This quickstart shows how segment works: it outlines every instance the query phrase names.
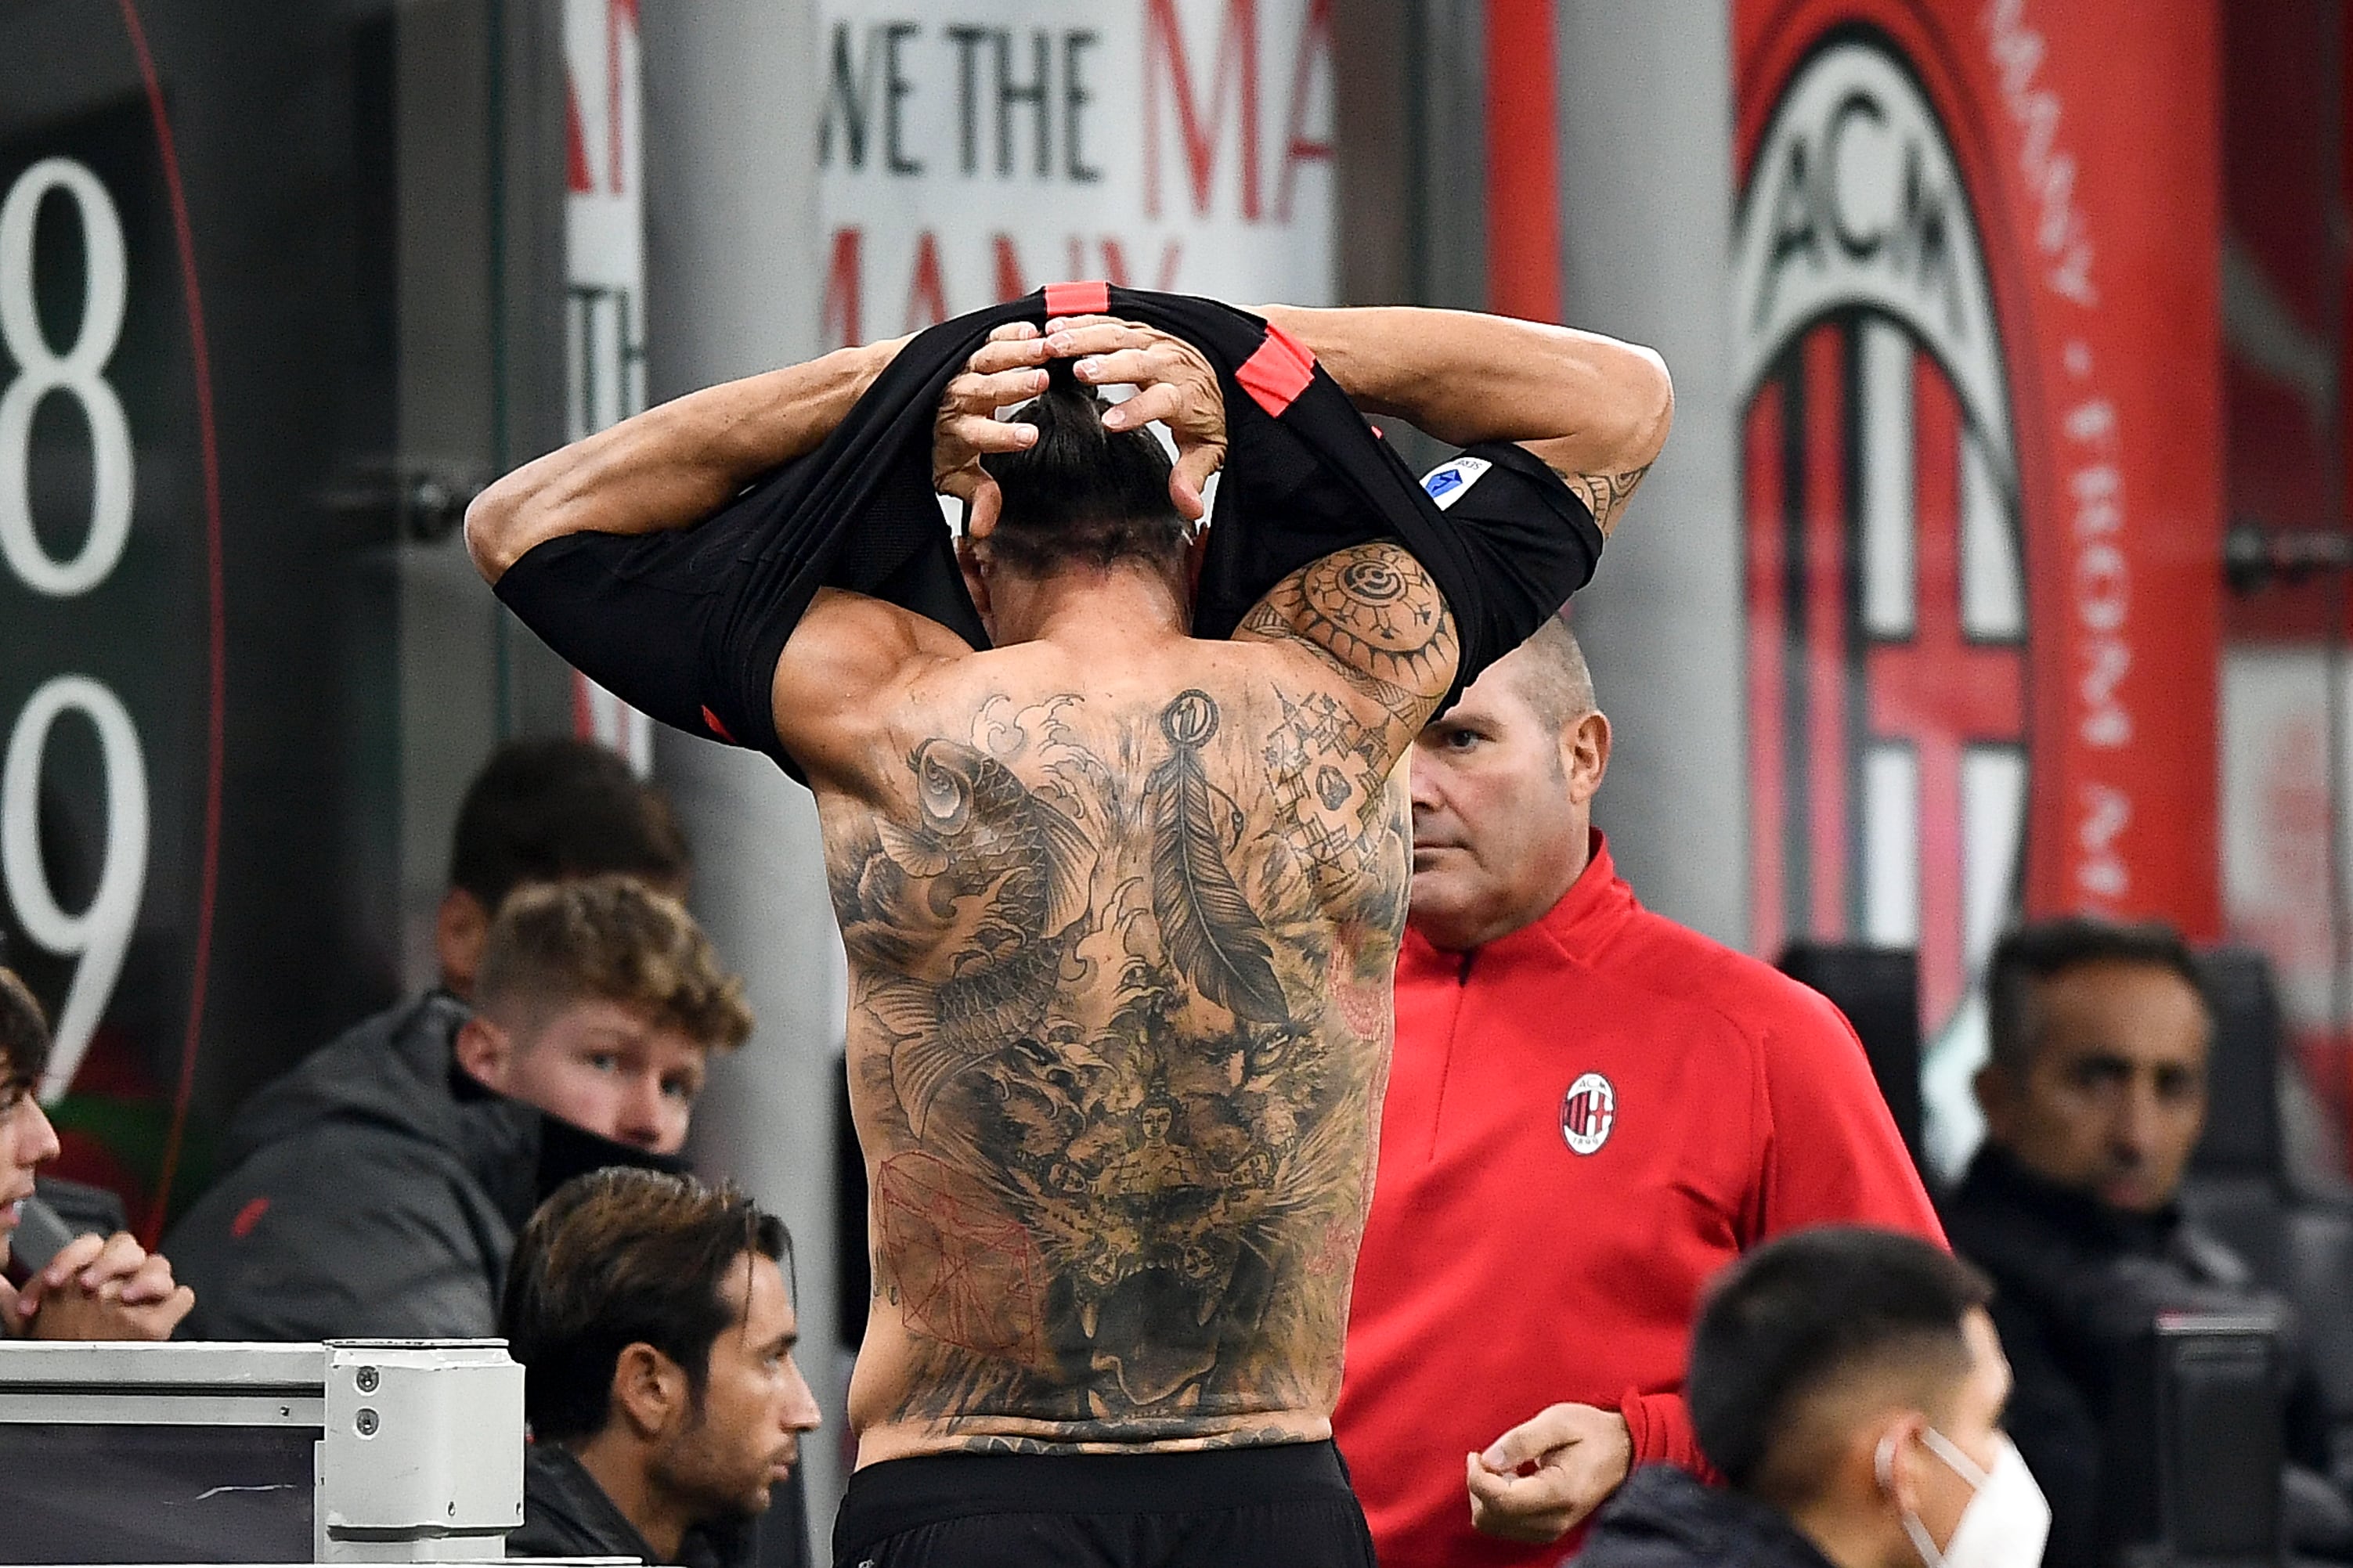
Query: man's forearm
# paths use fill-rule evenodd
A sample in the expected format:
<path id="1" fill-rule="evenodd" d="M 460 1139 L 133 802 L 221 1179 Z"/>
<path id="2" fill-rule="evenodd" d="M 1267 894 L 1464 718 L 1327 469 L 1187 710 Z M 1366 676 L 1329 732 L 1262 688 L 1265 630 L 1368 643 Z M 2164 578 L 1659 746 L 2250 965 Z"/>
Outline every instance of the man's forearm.
<path id="1" fill-rule="evenodd" d="M 1352 399 L 1368 412 L 1399 416 L 1450 445 L 1507 439 L 1525 446 L 1579 491 L 1606 531 L 1614 525 L 1625 501 L 1665 441 L 1672 413 L 1672 388 L 1663 362 L 1648 349 L 1572 329 L 1470 312 L 1405 307 L 1333 309 L 1267 306 L 1260 311 L 1306 346 Z"/>
<path id="2" fill-rule="evenodd" d="M 669 402 L 526 464 L 485 489 L 467 510 L 468 549 L 482 575 L 494 584 L 511 564 L 539 542 L 573 532 L 647 533 L 685 527 L 713 513 L 750 479 L 816 447 L 839 426 L 905 340 L 833 353 L 813 361 L 715 386 Z"/>

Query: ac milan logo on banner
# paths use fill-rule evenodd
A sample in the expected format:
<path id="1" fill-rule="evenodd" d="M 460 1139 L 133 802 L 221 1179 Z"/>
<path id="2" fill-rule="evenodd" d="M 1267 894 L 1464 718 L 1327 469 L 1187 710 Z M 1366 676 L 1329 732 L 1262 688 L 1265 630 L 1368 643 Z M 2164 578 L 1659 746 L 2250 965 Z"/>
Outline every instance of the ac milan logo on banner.
<path id="1" fill-rule="evenodd" d="M 1560 1120 L 1564 1138 L 1572 1152 L 1581 1156 L 1594 1154 L 1607 1142 L 1616 1121 L 1614 1089 L 1603 1075 L 1588 1072 L 1577 1079 L 1565 1094 L 1561 1104 Z"/>
<path id="2" fill-rule="evenodd" d="M 1940 1031 L 1953 1020 L 1978 961 L 2009 913 L 2019 882 L 2027 787 L 2026 604 L 2011 402 L 1973 205 L 1941 123 L 1915 75 L 1878 34 L 1849 29 L 1806 56 L 1780 92 L 1746 178 L 1736 237 L 1736 353 L 1744 394 L 1755 941 L 1766 952 L 1798 938 L 1918 948 L 1926 1026 Z"/>

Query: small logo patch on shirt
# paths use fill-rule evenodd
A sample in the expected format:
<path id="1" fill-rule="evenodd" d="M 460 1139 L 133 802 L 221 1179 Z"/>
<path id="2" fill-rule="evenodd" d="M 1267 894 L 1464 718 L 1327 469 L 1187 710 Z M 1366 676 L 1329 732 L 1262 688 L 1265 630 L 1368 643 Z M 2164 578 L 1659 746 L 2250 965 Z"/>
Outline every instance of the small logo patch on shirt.
<path id="1" fill-rule="evenodd" d="M 1432 469 L 1422 480 L 1424 489 L 1442 511 L 1451 507 L 1493 465 L 1492 460 L 1466 456 L 1455 458 Z"/>
<path id="2" fill-rule="evenodd" d="M 1577 1078 L 1567 1089 L 1561 1104 L 1560 1121 L 1563 1136 L 1570 1151 L 1584 1157 L 1595 1153 L 1607 1142 L 1615 1122 L 1615 1091 L 1609 1081 L 1599 1073 L 1588 1072 Z"/>

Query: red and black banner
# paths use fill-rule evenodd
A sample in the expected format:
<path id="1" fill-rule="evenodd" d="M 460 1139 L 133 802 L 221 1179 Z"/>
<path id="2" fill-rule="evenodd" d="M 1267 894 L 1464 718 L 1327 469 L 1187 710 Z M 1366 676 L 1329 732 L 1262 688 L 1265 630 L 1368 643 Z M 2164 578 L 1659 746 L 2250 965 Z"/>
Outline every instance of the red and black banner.
<path id="1" fill-rule="evenodd" d="M 1918 947 L 1927 1026 L 1953 1022 L 1991 939 L 2014 918 L 2074 910 L 2169 918 L 2200 939 L 2218 935 L 2215 701 L 2221 516 L 2215 20 L 2203 6 L 2140 8 L 2127 27 L 2084 0 L 1738 0 L 1734 329 L 1744 405 L 1754 944 L 1765 952 L 1800 937 Z"/>

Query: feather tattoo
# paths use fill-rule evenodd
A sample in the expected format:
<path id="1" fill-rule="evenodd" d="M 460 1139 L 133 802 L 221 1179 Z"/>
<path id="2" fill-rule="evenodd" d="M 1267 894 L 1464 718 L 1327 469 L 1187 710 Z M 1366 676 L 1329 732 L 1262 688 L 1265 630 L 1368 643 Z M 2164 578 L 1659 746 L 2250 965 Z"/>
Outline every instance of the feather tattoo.
<path id="1" fill-rule="evenodd" d="M 1287 1021 L 1288 1006 L 1271 964 L 1266 931 L 1225 860 L 1212 789 L 1198 752 L 1219 727 L 1218 708 L 1207 693 L 1188 689 L 1161 711 L 1160 726 L 1174 751 L 1147 778 L 1146 795 L 1152 829 L 1152 902 L 1169 961 L 1207 996 L 1245 1021 L 1271 1024 Z"/>

